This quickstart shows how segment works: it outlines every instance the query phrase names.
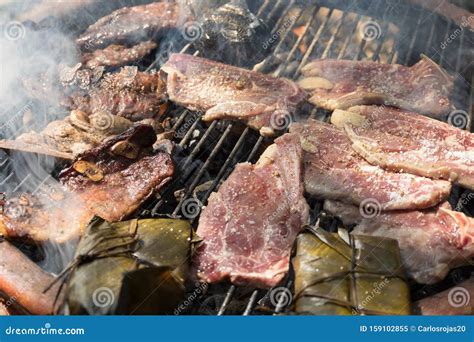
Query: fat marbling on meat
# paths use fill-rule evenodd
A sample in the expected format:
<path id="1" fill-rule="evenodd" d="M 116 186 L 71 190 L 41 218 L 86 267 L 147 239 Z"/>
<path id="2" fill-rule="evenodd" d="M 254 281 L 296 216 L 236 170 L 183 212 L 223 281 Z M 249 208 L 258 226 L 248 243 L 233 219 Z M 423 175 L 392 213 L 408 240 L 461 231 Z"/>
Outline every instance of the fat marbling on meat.
<path id="1" fill-rule="evenodd" d="M 304 153 L 304 179 L 305 191 L 316 198 L 338 200 L 359 205 L 368 202 L 375 202 L 382 210 L 426 208 L 437 204 L 448 197 L 451 189 L 451 183 L 447 181 L 438 181 L 405 173 L 398 173 L 386 171 L 379 167 L 370 164 L 357 154 L 351 147 L 351 141 L 342 130 L 335 126 L 319 121 L 310 119 L 304 122 L 293 123 L 290 127 L 290 132 L 299 135 Z"/>
<path id="2" fill-rule="evenodd" d="M 357 224 L 351 232 L 358 234 L 391 238 L 398 240 L 402 261 L 405 269 L 409 276 L 419 283 L 430 284 L 443 280 L 450 269 L 465 265 L 473 265 L 474 249 L 474 219 L 467 216 L 460 212 L 451 210 L 448 204 L 443 204 L 433 208 L 424 210 L 391 211 L 381 212 L 375 208 L 364 210 L 357 207 L 339 202 L 327 200 L 324 204 L 324 209 L 335 216 L 339 217 L 345 225 Z"/>
<path id="3" fill-rule="evenodd" d="M 299 84 L 313 94 L 309 101 L 316 105 L 329 110 L 342 109 L 357 105 L 368 104 L 383 104 L 397 107 L 436 117 L 449 113 L 452 107 L 448 97 L 453 87 L 453 78 L 434 62 L 424 55 L 421 60 L 411 67 L 395 64 L 383 64 L 370 61 L 328 60 L 316 60 L 306 65 L 302 70 L 304 78 Z"/>
<path id="4" fill-rule="evenodd" d="M 227 180 L 223 183 L 218 191 L 211 194 L 207 205 L 200 217 L 197 234 L 203 240 L 198 248 L 196 259 L 198 275 L 203 281 L 216 282 L 228 279 L 236 285 L 247 285 L 265 288 L 277 285 L 288 271 L 291 247 L 298 233 L 307 222 L 309 217 L 309 208 L 303 196 L 301 166 L 302 152 L 298 136 L 291 134 L 286 134 L 276 140 L 264 153 L 255 165 L 248 163 L 238 164 Z"/>
<path id="5" fill-rule="evenodd" d="M 295 83 L 287 79 L 273 77 L 248 70 L 185 54 L 172 54 L 167 62 L 161 69 L 166 75 L 168 95 L 171 101 L 193 110 L 204 111 L 203 121 L 212 121 L 218 119 L 228 119 L 241 120 L 254 129 L 259 130 L 262 135 L 273 135 L 277 131 L 286 128 L 291 120 L 291 116 L 299 104 L 305 99 L 306 95 Z"/>
<path id="6" fill-rule="evenodd" d="M 446 179 L 474 191 L 474 134 L 443 122 L 414 113 L 402 111 L 394 108 L 375 106 L 358 106 L 347 109 L 349 111 L 335 111 L 330 120 L 336 125 L 344 128 L 352 142 L 353 149 L 371 163 L 393 171 L 410 173 L 436 179 Z"/>

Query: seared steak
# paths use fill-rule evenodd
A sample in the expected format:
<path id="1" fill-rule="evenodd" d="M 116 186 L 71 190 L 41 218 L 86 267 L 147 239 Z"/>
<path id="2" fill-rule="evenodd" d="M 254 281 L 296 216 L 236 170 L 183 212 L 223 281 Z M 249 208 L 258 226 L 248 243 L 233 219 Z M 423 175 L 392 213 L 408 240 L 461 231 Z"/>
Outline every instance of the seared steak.
<path id="1" fill-rule="evenodd" d="M 131 7 L 123 7 L 100 19 L 86 30 L 76 41 L 83 50 L 92 50 L 104 47 L 111 44 L 134 44 L 143 41 L 158 38 L 169 30 L 178 27 L 178 20 L 186 21 L 186 16 L 180 10 L 180 5 L 177 3 L 157 2 L 149 4 Z"/>
<path id="2" fill-rule="evenodd" d="M 449 180 L 469 189 L 474 189 L 474 134 L 452 126 L 446 123 L 413 113 L 390 108 L 373 106 L 359 106 L 348 109 L 350 111 L 335 111 L 331 119 L 333 123 L 340 127 L 344 127 L 353 144 L 352 147 L 369 162 L 387 169 L 402 172 L 406 172 L 436 179 L 444 179 Z"/>
<path id="3" fill-rule="evenodd" d="M 355 234 L 370 235 L 390 238 L 398 240 L 404 266 L 409 275 L 419 283 L 434 283 L 443 279 L 450 269 L 464 265 L 474 264 L 471 260 L 474 256 L 474 219 L 468 217 L 462 213 L 451 210 L 445 205 L 441 205 L 432 209 L 424 210 L 381 212 L 365 212 L 357 207 L 339 202 L 325 201 L 324 209 L 332 214 L 341 218 L 345 225 L 357 224 L 352 232 Z"/>
<path id="4" fill-rule="evenodd" d="M 137 67 L 123 67 L 119 73 L 109 73 L 104 75 L 100 81 L 85 92 L 79 91 L 69 98 L 69 102 L 65 104 L 68 109 L 77 109 L 89 114 L 97 112 L 104 111 L 114 115 L 122 116 L 132 121 L 138 121 L 159 116 L 160 112 L 160 106 L 165 102 L 164 87 L 160 82 L 158 75 L 138 71 Z"/>
<path id="5" fill-rule="evenodd" d="M 197 233 L 203 240 L 198 249 L 196 260 L 198 275 L 202 280 L 209 282 L 217 282 L 228 278 L 235 285 L 249 285 L 264 288 L 275 286 L 282 280 L 288 270 L 291 247 L 298 233 L 308 220 L 309 210 L 304 198 L 301 174 L 301 164 L 302 152 L 298 137 L 292 134 L 286 134 L 278 139 L 268 148 L 255 165 L 247 163 L 238 164 L 233 172 L 220 188 L 218 192 L 211 194 L 207 206 L 203 211 L 200 218 Z"/>
<path id="6" fill-rule="evenodd" d="M 254 129 L 259 130 L 262 135 L 274 135 L 276 130 L 282 130 L 288 126 L 291 116 L 298 104 L 304 100 L 306 94 L 293 82 L 286 79 L 273 77 L 205 59 L 184 54 L 172 54 L 168 62 L 160 69 L 167 74 L 167 93 L 171 100 L 192 110 L 206 111 L 203 117 L 203 121 L 211 121 L 217 119 L 228 119 L 241 120 Z"/>
<path id="7" fill-rule="evenodd" d="M 146 41 L 131 47 L 127 47 L 122 45 L 118 45 L 114 44 L 102 49 L 91 52 L 87 52 L 82 55 L 82 63 L 89 68 L 95 68 L 99 66 L 112 67 L 116 67 L 130 64 L 139 60 L 148 55 L 151 51 L 157 47 L 157 44 L 151 41 Z"/>
<path id="8" fill-rule="evenodd" d="M 424 55 L 419 62 L 410 67 L 365 61 L 333 60 L 316 60 L 307 65 L 301 70 L 306 79 L 301 80 L 300 85 L 312 93 L 310 100 L 313 104 L 330 110 L 343 109 L 362 104 L 384 104 L 422 113 L 431 116 L 438 117 L 448 113 L 453 109 L 448 98 L 453 86 L 453 78 L 449 75 L 439 66 Z"/>
<path id="9" fill-rule="evenodd" d="M 310 120 L 300 123 L 293 123 L 290 127 L 290 132 L 299 135 L 304 153 L 304 179 L 305 191 L 316 198 L 338 200 L 358 205 L 367 201 L 374 201 L 382 210 L 424 208 L 432 206 L 447 198 L 451 189 L 450 181 L 437 181 L 405 173 L 397 173 L 386 171 L 377 166 L 371 165 L 351 149 L 351 141 L 343 131 L 332 125 L 314 120 Z"/>

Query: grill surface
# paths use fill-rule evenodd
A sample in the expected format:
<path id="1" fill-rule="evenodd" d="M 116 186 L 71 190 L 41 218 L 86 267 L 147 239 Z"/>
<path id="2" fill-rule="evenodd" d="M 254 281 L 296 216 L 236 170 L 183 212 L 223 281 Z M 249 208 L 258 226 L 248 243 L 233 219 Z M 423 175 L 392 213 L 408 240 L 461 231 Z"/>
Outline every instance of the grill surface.
<path id="1" fill-rule="evenodd" d="M 316 4 L 305 1 L 274 1 L 266 0 L 253 3 L 253 11 L 271 27 L 276 44 L 271 55 L 253 69 L 297 80 L 302 67 L 312 58 L 330 58 L 379 61 L 383 63 L 396 63 L 410 65 L 417 62 L 421 53 L 428 56 L 456 77 L 453 101 L 457 109 L 465 110 L 472 118 L 472 101 L 471 86 L 473 77 L 468 58 L 468 46 L 472 46 L 472 34 L 466 29 L 444 50 L 439 46 L 457 29 L 456 25 L 435 14 L 410 7 L 399 1 L 346 1 L 350 6 L 331 7 L 323 1 Z M 175 178 L 157 197 L 144 204 L 137 215 L 144 217 L 183 216 L 191 219 L 195 228 L 199 211 L 193 209 L 205 205 L 209 196 L 232 171 L 237 163 L 245 161 L 256 162 L 261 152 L 273 141 L 236 122 L 213 122 L 208 125 L 201 121 L 201 114 L 177 107 L 170 107 L 163 120 L 171 120 L 177 146 L 177 161 L 178 167 Z M 189 305 L 178 313 L 195 314 L 273 314 L 288 311 L 287 307 L 270 305 L 270 291 L 255 290 L 236 287 L 226 283 L 206 286 L 200 285 L 190 290 L 187 299 Z M 50 172 L 54 178 L 53 163 L 46 158 L 40 161 L 42 165 L 46 165 L 45 174 L 35 175 L 28 171 L 20 172 L 17 164 L 24 159 L 10 158 L 0 150 L 0 186 L 7 191 L 18 191 L 28 182 L 40 184 Z M 468 267 L 452 271 L 443 283 L 433 286 L 412 285 L 412 296 L 415 300 L 442 290 L 470 276 L 473 269 Z M 327 229 L 335 231 L 339 223 L 321 214 L 322 203 L 310 200 L 311 212 L 311 224 L 318 222 Z M 464 199 L 472 197 L 468 192 L 455 189 L 451 201 L 452 205 L 472 215 L 472 204 Z M 294 119 L 310 117 L 327 121 L 330 113 L 307 104 Z M 205 56 L 205 51 L 195 51 L 191 44 L 182 44 L 173 43 L 172 50 Z M 373 22 L 378 30 L 376 39 L 364 39 L 362 31 L 367 22 Z M 147 69 L 157 68 L 166 60 L 167 54 L 163 52 Z M 292 289 L 291 271 L 285 282 L 286 288 Z"/>

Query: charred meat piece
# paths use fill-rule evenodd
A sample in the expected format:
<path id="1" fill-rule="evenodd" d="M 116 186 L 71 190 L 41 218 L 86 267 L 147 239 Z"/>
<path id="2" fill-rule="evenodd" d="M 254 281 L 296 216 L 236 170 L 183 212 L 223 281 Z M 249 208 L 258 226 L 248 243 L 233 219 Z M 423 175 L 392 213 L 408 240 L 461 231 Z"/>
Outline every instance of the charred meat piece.
<path id="1" fill-rule="evenodd" d="M 52 241 L 56 243 L 64 243 L 78 239 L 93 216 L 87 209 L 84 203 L 78 198 L 72 194 L 66 194 L 60 185 L 52 185 L 47 189 L 47 193 L 35 194 L 28 194 L 24 193 L 11 195 L 5 199 L 0 216 L 0 234 L 9 239 L 21 239 L 27 242 L 32 241 L 39 243 L 47 241 Z"/>
<path id="2" fill-rule="evenodd" d="M 352 233 L 358 234 L 391 238 L 398 240 L 404 266 L 410 277 L 420 283 L 434 283 L 443 279 L 451 269 L 459 266 L 473 264 L 471 260 L 474 256 L 474 220 L 460 212 L 453 211 L 443 204 L 432 209 L 424 210 L 381 212 L 375 208 L 361 208 L 333 201 L 325 201 L 324 209 L 335 216 L 340 217 L 345 225 L 357 224 Z"/>
<path id="3" fill-rule="evenodd" d="M 156 140 L 156 136 L 152 127 L 148 125 L 138 125 L 115 137 L 108 140 L 98 147 L 81 154 L 70 167 L 62 171 L 60 175 L 60 180 L 67 190 L 78 196 L 85 204 L 90 212 L 108 221 L 119 221 L 136 210 L 142 202 L 148 198 L 153 192 L 158 190 L 170 180 L 174 170 L 174 166 L 171 157 L 170 141 L 163 141 L 162 149 L 155 152 L 150 151 Z"/>
<path id="4" fill-rule="evenodd" d="M 211 194 L 207 205 L 200 217 L 197 233 L 203 240 L 198 249 L 196 260 L 199 278 L 208 282 L 217 282 L 228 278 L 235 285 L 247 285 L 265 288 L 277 285 L 288 271 L 291 246 L 302 227 L 307 223 L 309 216 L 308 206 L 303 196 L 303 188 L 301 178 L 301 164 L 302 152 L 298 137 L 291 134 L 286 134 L 274 142 L 264 153 L 255 165 L 247 163 L 238 164 L 233 172 L 220 188 L 218 192 Z"/>
<path id="5" fill-rule="evenodd" d="M 53 314 L 55 300 L 59 289 L 58 286 L 54 286 L 46 292 L 44 292 L 52 283 L 55 278 L 47 273 L 46 273 L 16 248 L 6 241 L 0 242 L 0 292 L 8 296 L 7 300 L 17 303 L 32 314 L 45 315 Z"/>
<path id="6" fill-rule="evenodd" d="M 454 287 L 441 292 L 429 297 L 420 300 L 414 303 L 414 307 L 417 313 L 424 315 L 434 315 L 438 316 L 447 315 L 474 315 L 474 301 L 472 297 L 474 293 L 474 278 L 471 278 L 459 284 Z"/>
<path id="7" fill-rule="evenodd" d="M 387 169 L 402 172 L 406 172 L 436 179 L 446 179 L 472 190 L 474 189 L 474 134 L 460 129 L 443 122 L 413 113 L 390 108 L 371 106 L 358 106 L 349 109 L 349 111 L 335 111 L 332 116 L 331 121 L 336 125 L 344 128 L 352 142 L 352 147 L 369 162 Z M 459 113 L 466 120 L 465 114 Z"/>
<path id="8" fill-rule="evenodd" d="M 82 154 L 74 160 L 71 166 L 61 172 L 60 179 L 63 185 L 48 186 L 36 194 L 22 194 L 5 198 L 0 216 L 0 234 L 9 239 L 21 239 L 27 242 L 33 241 L 39 243 L 50 241 L 57 243 L 65 243 L 79 238 L 94 214 L 108 221 L 119 221 L 136 210 L 143 201 L 169 181 L 173 174 L 174 168 L 170 155 L 172 147 L 170 141 L 162 141 L 155 152 L 151 149 L 156 140 L 156 135 L 152 127 L 147 125 L 137 125 L 129 130 L 103 143 L 99 146 Z"/>
<path id="9" fill-rule="evenodd" d="M 95 68 L 99 66 L 112 67 L 116 67 L 130 64 L 145 57 L 153 50 L 157 47 L 157 44 L 151 41 L 146 41 L 131 47 L 125 47 L 127 46 L 113 44 L 103 49 L 93 51 L 89 53 L 87 52 L 82 55 L 82 63 L 89 68 Z"/>
<path id="10" fill-rule="evenodd" d="M 76 40 L 79 46 L 84 50 L 92 50 L 105 47 L 111 44 L 134 44 L 141 41 L 157 39 L 167 31 L 176 28 L 181 20 L 186 21 L 187 16 L 180 11 L 180 7 L 178 3 L 157 2 L 152 4 L 121 8 L 102 18 L 92 25 Z"/>
<path id="11" fill-rule="evenodd" d="M 0 141 L 0 147 L 5 148 L 21 150 L 44 154 L 66 159 L 71 159 L 75 156 L 97 146 L 108 137 L 118 135 L 133 126 L 132 122 L 125 118 L 112 115 L 106 112 L 98 112 L 89 116 L 85 113 L 77 110 L 73 110 L 70 115 L 63 120 L 54 121 L 48 124 L 42 132 L 38 133 L 33 132 L 21 134 L 15 141 Z"/>
<path id="12" fill-rule="evenodd" d="M 351 147 L 351 141 L 343 131 L 332 125 L 311 119 L 303 123 L 293 123 L 290 127 L 290 132 L 299 135 L 304 153 L 304 177 L 305 191 L 316 198 L 338 200 L 358 205 L 370 200 L 378 204 L 382 210 L 424 208 L 433 206 L 446 199 L 451 189 L 451 183 L 447 181 L 437 181 L 405 173 L 397 173 L 386 171 L 377 166 L 371 165 L 356 153 Z"/>
<path id="13" fill-rule="evenodd" d="M 453 78 L 449 75 L 439 66 L 424 55 L 419 62 L 410 67 L 396 64 L 392 65 L 366 61 L 332 60 L 316 60 L 303 67 L 302 72 L 305 78 L 299 82 L 300 86 L 311 93 L 310 102 L 320 107 L 331 110 L 340 109 L 346 109 L 352 106 L 364 104 L 383 104 L 413 111 L 435 117 L 439 117 L 450 112 L 452 107 L 448 98 L 453 86 Z"/>
<path id="14" fill-rule="evenodd" d="M 107 112 L 113 115 L 121 116 L 133 121 L 139 121 L 144 119 L 156 117 L 160 114 L 160 106 L 165 102 L 164 87 L 161 83 L 157 74 L 151 74 L 143 72 L 139 72 L 137 67 L 123 67 L 119 73 L 111 73 L 105 74 L 99 82 L 85 93 L 79 92 L 71 96 L 68 103 L 64 104 L 71 110 L 76 109 L 91 114 L 97 112 Z"/>
<path id="15" fill-rule="evenodd" d="M 305 93 L 292 81 L 281 78 L 276 78 L 247 70 L 184 54 L 172 54 L 168 62 L 160 69 L 167 74 L 167 93 L 171 100 L 192 110 L 206 111 L 202 120 L 209 121 L 220 119 L 228 119 L 241 120 L 254 129 L 259 130 L 262 135 L 274 135 L 276 130 L 281 130 L 287 127 L 298 104 L 305 99 Z"/>

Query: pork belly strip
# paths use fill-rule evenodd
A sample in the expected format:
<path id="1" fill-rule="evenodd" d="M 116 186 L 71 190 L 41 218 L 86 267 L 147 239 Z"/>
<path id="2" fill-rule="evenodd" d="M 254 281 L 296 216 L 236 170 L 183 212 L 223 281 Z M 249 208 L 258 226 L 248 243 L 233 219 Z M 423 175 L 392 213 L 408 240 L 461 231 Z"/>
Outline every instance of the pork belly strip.
<path id="1" fill-rule="evenodd" d="M 472 190 L 474 189 L 474 134 L 452 126 L 446 123 L 413 113 L 392 108 L 373 106 L 355 106 L 346 111 L 335 111 L 332 116 L 331 121 L 339 127 L 344 127 L 352 143 L 352 147 L 367 160 L 371 163 L 393 171 L 407 172 L 436 179 L 446 179 Z"/>
<path id="2" fill-rule="evenodd" d="M 51 285 L 55 278 L 49 274 L 45 272 L 29 259 L 25 255 L 12 245 L 3 240 L 0 244 L 0 291 L 7 296 L 7 300 L 19 304 L 31 313 L 41 315 L 48 315 L 54 313 L 54 304 L 57 293 L 59 289 L 59 284 L 55 285 L 45 293 L 42 292 Z"/>
<path id="3" fill-rule="evenodd" d="M 474 315 L 474 278 L 471 278 L 451 288 L 426 298 L 416 301 L 413 305 L 416 312 L 422 315 Z"/>
<path id="4" fill-rule="evenodd" d="M 99 66 L 114 67 L 122 66 L 133 63 L 145 57 L 153 50 L 157 47 L 157 44 L 151 41 L 145 41 L 131 47 L 125 47 L 127 46 L 113 44 L 103 49 L 96 50 L 92 52 L 83 53 L 82 58 L 82 63 L 89 68 L 94 68 Z"/>
<path id="5" fill-rule="evenodd" d="M 148 125 L 138 125 L 124 133 L 105 142 L 100 146 L 82 154 L 75 160 L 71 166 L 61 172 L 60 181 L 68 191 L 74 193 L 85 204 L 89 211 L 108 221 L 119 221 L 136 210 L 142 202 L 169 182 L 174 172 L 174 166 L 171 156 L 172 147 L 170 141 L 163 141 L 156 151 L 150 151 L 156 140 L 156 136 L 152 127 Z"/>
<path id="6" fill-rule="evenodd" d="M 300 102 L 304 100 L 306 95 L 294 82 L 281 78 L 276 78 L 244 69 L 185 54 L 172 54 L 161 70 L 167 74 L 167 92 L 170 100 L 192 110 L 204 111 L 203 121 L 212 121 L 218 119 L 226 119 L 241 120 L 254 129 L 259 130 L 262 135 L 274 135 L 276 130 L 281 130 L 288 126 L 292 114 Z"/>
<path id="7" fill-rule="evenodd" d="M 451 189 L 451 183 L 447 181 L 437 181 L 405 173 L 397 173 L 386 171 L 377 166 L 371 165 L 356 153 L 351 147 L 351 141 L 342 130 L 333 125 L 310 119 L 309 121 L 290 124 L 290 132 L 299 135 L 304 153 L 304 182 L 306 192 L 319 199 L 327 199 L 338 200 L 357 205 L 369 201 L 376 203 L 384 210 L 426 208 L 437 204 L 448 197 Z"/>
<path id="8" fill-rule="evenodd" d="M 354 206 L 327 200 L 324 205 L 325 210 L 341 219 L 345 225 L 357 224 L 352 233 L 398 239 L 403 265 L 409 276 L 418 282 L 427 284 L 434 283 L 443 279 L 450 269 L 464 265 L 473 265 L 474 249 L 474 220 L 460 212 L 453 211 L 442 205 L 431 209 L 423 210 L 380 212 L 365 212 Z"/>
<path id="9" fill-rule="evenodd" d="M 79 110 L 88 114 L 92 114 L 98 112 L 105 112 L 126 118 L 134 122 L 159 116 L 160 112 L 160 107 L 166 100 L 164 93 L 164 85 L 161 84 L 158 74 L 147 73 L 138 71 L 138 68 L 133 66 L 122 67 L 119 73 L 108 73 L 103 76 L 98 83 L 86 91 L 78 91 L 69 97 L 63 106 L 71 110 Z"/>
<path id="10" fill-rule="evenodd" d="M 158 38 L 169 30 L 177 27 L 181 19 L 183 23 L 187 21 L 187 15 L 180 11 L 180 7 L 179 3 L 158 2 L 149 4 L 130 7 L 124 7 L 115 11 L 110 14 L 105 16 L 89 27 L 76 41 L 79 46 L 84 50 L 91 50 L 101 48 L 111 44 L 134 44 L 143 41 Z"/>
<path id="11" fill-rule="evenodd" d="M 288 270 L 291 247 L 298 233 L 307 222 L 309 217 L 309 208 L 303 196 L 301 168 L 302 152 L 298 137 L 292 134 L 285 134 L 267 149 L 255 165 L 248 163 L 238 164 L 230 176 L 221 186 L 218 192 L 211 194 L 207 206 L 203 211 L 200 218 L 197 233 L 203 240 L 199 246 L 195 260 L 198 270 L 198 277 L 207 282 L 217 282 L 227 279 L 237 285 L 248 285 L 264 288 L 275 286 L 282 280 Z"/>
<path id="12" fill-rule="evenodd" d="M 309 101 L 318 106 L 329 110 L 344 109 L 357 105 L 368 104 L 384 104 L 436 117 L 449 113 L 453 109 L 448 97 L 453 87 L 453 78 L 440 67 L 426 56 L 422 56 L 421 60 L 411 67 L 395 64 L 384 64 L 368 61 L 332 60 L 316 60 L 306 65 L 302 70 L 303 75 L 308 79 L 302 81 L 301 85 L 313 93 Z"/>

